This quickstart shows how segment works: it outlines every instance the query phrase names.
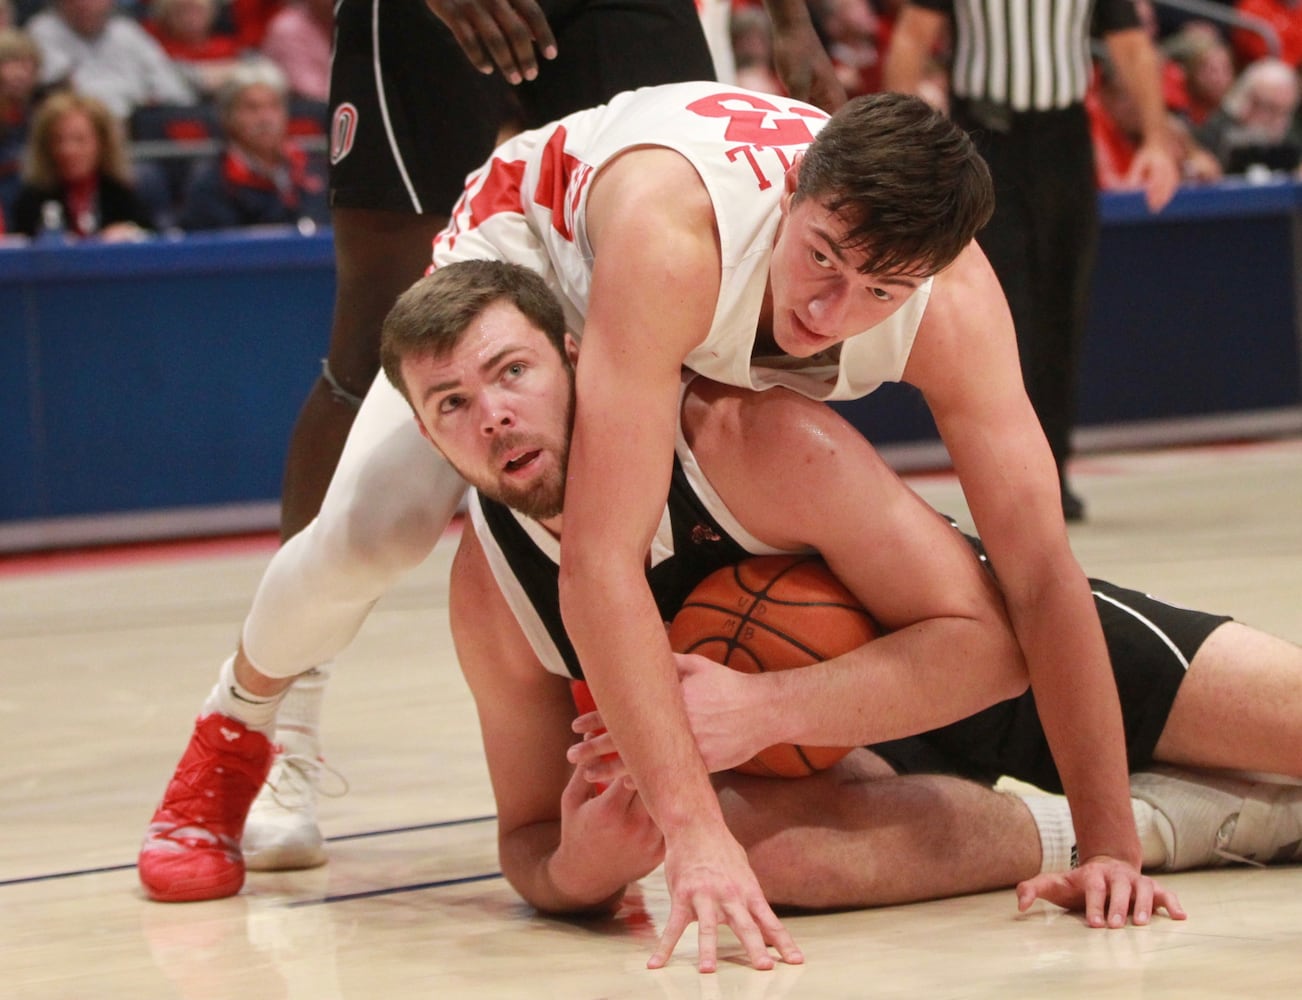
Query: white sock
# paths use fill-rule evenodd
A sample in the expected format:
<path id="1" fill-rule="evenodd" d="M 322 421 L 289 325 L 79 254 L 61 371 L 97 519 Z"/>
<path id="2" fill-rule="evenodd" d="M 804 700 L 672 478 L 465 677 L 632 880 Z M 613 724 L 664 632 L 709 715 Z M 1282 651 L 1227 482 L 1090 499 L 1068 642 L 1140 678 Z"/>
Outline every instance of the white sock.
<path id="1" fill-rule="evenodd" d="M 295 678 L 281 705 L 277 720 L 276 741 L 290 752 L 314 758 L 321 757 L 320 740 L 320 723 L 326 688 L 331 674 L 331 665 L 328 661 Z"/>
<path id="2" fill-rule="evenodd" d="M 1062 796 L 1030 793 L 1018 796 L 1030 811 L 1040 836 L 1042 852 L 1041 872 L 1056 872 L 1069 870 L 1077 865 L 1075 832 L 1067 799 Z M 1145 870 L 1157 869 L 1166 864 L 1168 856 L 1166 844 L 1170 842 L 1170 824 L 1163 815 L 1146 802 L 1132 798 L 1131 803 L 1142 852 L 1142 865 Z"/>
<path id="3" fill-rule="evenodd" d="M 1039 834 L 1042 854 L 1040 873 L 1069 871 L 1076 865 L 1076 841 L 1070 810 L 1064 797 L 1052 795 L 1031 793 L 1024 794 L 1018 793 L 1017 797 L 1024 803 L 1031 814 Z"/>
<path id="4" fill-rule="evenodd" d="M 222 666 L 217 683 L 210 693 L 201 710 L 201 716 L 217 713 L 238 720 L 251 730 L 257 731 L 270 739 L 274 736 L 277 713 L 283 694 L 267 698 L 256 695 L 244 688 L 236 679 L 234 671 L 234 655 L 226 660 Z"/>
<path id="5" fill-rule="evenodd" d="M 1132 798 L 1131 802 L 1138 832 L 1143 859 L 1142 863 L 1144 871 L 1154 871 L 1163 869 L 1169 861 L 1167 845 L 1173 842 L 1173 836 L 1169 820 L 1151 805 L 1140 799 Z"/>

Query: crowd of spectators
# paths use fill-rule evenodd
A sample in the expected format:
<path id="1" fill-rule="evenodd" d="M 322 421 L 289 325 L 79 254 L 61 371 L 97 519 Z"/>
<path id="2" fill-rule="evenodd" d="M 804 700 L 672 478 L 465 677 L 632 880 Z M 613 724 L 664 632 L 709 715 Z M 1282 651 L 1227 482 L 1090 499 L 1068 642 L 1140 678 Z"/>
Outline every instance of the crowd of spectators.
<path id="1" fill-rule="evenodd" d="M 295 225 L 306 231 L 328 223 L 325 141 L 333 8 L 331 0 L 0 0 L 0 233 L 73 241 L 136 239 L 163 230 L 221 229 L 258 225 Z"/>
<path id="2" fill-rule="evenodd" d="M 1289 174 L 1302 177 L 1298 160 L 1302 151 L 1302 114 L 1299 110 L 1299 71 L 1302 67 L 1302 2 L 1294 0 L 1225 0 L 1203 15 L 1176 14 L 1148 0 L 1136 2 L 1163 57 L 1164 92 L 1170 117 L 1170 136 L 1187 183 L 1202 183 L 1237 174 L 1254 181 Z M 881 67 L 893 24 L 903 0 L 810 0 L 811 12 L 843 84 L 852 96 L 880 89 Z M 1137 148 L 1138 122 L 1101 56 L 1087 105 L 1092 121 L 1100 188 L 1125 189 L 1131 184 L 1127 170 Z M 778 82 L 764 56 L 768 49 L 767 20 L 759 0 L 735 0 L 733 29 L 740 83 L 777 92 Z M 934 52 L 934 64 L 926 82 L 926 98 L 939 108 L 947 108 L 947 47 L 942 45 Z"/>
<path id="3" fill-rule="evenodd" d="M 0 0 L 0 233 L 28 232 L 31 216 L 17 213 L 19 195 L 49 186 L 52 154 L 31 141 L 41 106 L 52 96 L 67 91 L 100 101 L 109 116 L 109 130 L 98 142 L 116 161 L 92 199 L 105 199 L 121 184 L 143 205 L 139 231 L 326 222 L 324 157 L 333 0 Z M 1302 56 L 1302 4 L 1294 0 L 1224 0 L 1207 16 L 1176 15 L 1149 0 L 1137 1 L 1161 50 L 1171 137 L 1189 184 L 1240 174 L 1254 180 L 1299 172 L 1302 132 L 1298 77 Z M 851 95 L 878 91 L 890 33 L 903 0 L 809 0 L 811 13 L 842 83 Z M 1089 101 L 1101 188 L 1125 189 L 1137 134 L 1133 113 L 1100 57 Z M 738 83 L 760 91 L 779 91 L 767 14 L 759 0 L 732 0 L 732 36 Z M 947 107 L 947 48 L 937 47 L 925 94 L 937 107 Z M 76 222 L 108 213 L 80 213 L 64 202 L 62 222 L 73 238 L 89 236 Z M 261 152 L 230 132 L 234 124 L 257 116 Z M 111 148 L 127 143 L 120 164 Z M 38 211 L 35 226 L 55 215 Z"/>

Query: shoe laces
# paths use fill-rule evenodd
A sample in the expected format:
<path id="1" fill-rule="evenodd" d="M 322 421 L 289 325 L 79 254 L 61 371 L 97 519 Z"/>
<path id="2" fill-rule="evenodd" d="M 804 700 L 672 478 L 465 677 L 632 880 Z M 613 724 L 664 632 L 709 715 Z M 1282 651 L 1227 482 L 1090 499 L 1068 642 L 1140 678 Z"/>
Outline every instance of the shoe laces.
<path id="1" fill-rule="evenodd" d="M 319 758 L 297 753 L 287 753 L 282 751 L 278 754 L 266 784 L 272 798 L 282 809 L 294 810 L 311 801 L 312 789 L 325 797 L 338 798 L 347 794 L 350 786 L 346 778 L 337 770 Z"/>
<path id="2" fill-rule="evenodd" d="M 1268 867 L 1263 863 L 1228 850 L 1227 845 L 1231 840 L 1236 829 L 1239 817 L 1239 813 L 1234 813 L 1225 820 L 1218 829 L 1214 851 L 1216 856 L 1228 862 L 1237 863 L 1259 868 Z"/>
<path id="3" fill-rule="evenodd" d="M 161 837 L 181 829 L 197 827 L 212 833 L 237 838 L 249 806 L 262 782 L 262 771 L 258 762 L 247 760 L 234 754 L 219 753 L 201 742 L 196 742 L 193 750 L 178 767 L 167 790 L 161 813 L 165 815 L 168 828 L 166 833 L 158 832 Z"/>

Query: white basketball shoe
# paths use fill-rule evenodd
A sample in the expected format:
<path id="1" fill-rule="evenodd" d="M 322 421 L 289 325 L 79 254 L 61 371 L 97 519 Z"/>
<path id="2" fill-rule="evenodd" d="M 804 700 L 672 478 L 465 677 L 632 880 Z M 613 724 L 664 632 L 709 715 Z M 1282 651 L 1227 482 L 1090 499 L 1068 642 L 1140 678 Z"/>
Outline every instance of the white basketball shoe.
<path id="1" fill-rule="evenodd" d="M 308 869 L 323 865 L 327 859 L 324 841 L 317 819 L 317 794 L 342 795 L 348 790 L 346 780 L 323 761 L 313 741 L 300 740 L 295 742 L 292 736 L 279 745 L 269 774 L 254 801 L 246 822 L 241 843 L 246 869 L 256 871 L 271 871 Z M 323 782 L 333 778 L 338 784 L 338 788 L 323 788 Z"/>
<path id="2" fill-rule="evenodd" d="M 1167 861 L 1162 870 L 1179 871 L 1240 862 L 1257 866 L 1302 861 L 1302 785 L 1286 783 L 1289 779 L 1267 780 L 1229 772 L 1157 766 L 1130 776 L 1131 795 L 1148 803 L 1168 821 L 1170 830 L 1157 826 L 1167 849 Z"/>

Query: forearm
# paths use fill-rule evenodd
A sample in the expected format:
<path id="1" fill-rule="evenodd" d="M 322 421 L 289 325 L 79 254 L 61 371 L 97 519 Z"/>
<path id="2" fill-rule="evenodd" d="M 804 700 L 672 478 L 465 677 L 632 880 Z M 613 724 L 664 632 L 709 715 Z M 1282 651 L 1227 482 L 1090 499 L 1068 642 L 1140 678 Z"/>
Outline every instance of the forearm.
<path id="1" fill-rule="evenodd" d="M 1006 624 L 959 618 L 941 618 L 921 622 L 882 637 L 840 657 L 800 670 L 770 672 L 754 678 L 764 687 L 757 706 L 766 730 L 758 748 L 780 742 L 825 746 L 858 746 L 901 738 L 948 725 L 1025 691 L 1029 680 L 1016 643 Z"/>
<path id="2" fill-rule="evenodd" d="M 1156 51 L 1142 29 L 1133 29 L 1108 36 L 1108 48 L 1124 87 L 1139 111 L 1142 142 L 1170 146 L 1171 138 L 1161 84 L 1160 67 Z"/>
<path id="3" fill-rule="evenodd" d="M 1120 708 L 1107 650 L 1084 576 L 1047 588 L 1034 602 L 1009 600 L 1009 613 L 1026 660 L 1040 719 L 1072 811 L 1080 858 L 1109 855 L 1137 866 L 1141 855 L 1129 803 L 1127 760 Z"/>
<path id="4" fill-rule="evenodd" d="M 705 766 L 692 738 L 664 628 L 639 566 L 636 575 L 586 571 L 578 558 L 567 575 L 563 557 L 561 597 L 565 623 L 602 716 L 650 814 L 669 842 L 682 830 L 723 828 L 723 820 Z"/>

